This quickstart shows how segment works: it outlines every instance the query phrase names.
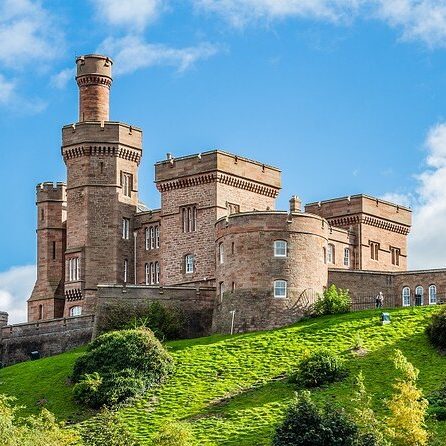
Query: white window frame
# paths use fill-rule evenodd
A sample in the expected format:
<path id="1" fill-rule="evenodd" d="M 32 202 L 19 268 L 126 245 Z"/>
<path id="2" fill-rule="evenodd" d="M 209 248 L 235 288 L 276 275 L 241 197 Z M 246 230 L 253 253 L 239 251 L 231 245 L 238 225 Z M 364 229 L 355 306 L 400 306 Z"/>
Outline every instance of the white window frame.
<path id="1" fill-rule="evenodd" d="M 155 265 L 152 261 L 150 264 L 150 285 L 154 285 L 155 283 Z"/>
<path id="2" fill-rule="evenodd" d="M 224 282 L 220 282 L 219 285 L 219 294 L 220 302 L 224 301 L 223 300 L 225 290 L 224 287 Z"/>
<path id="3" fill-rule="evenodd" d="M 155 228 L 156 227 L 152 226 L 150 228 L 150 250 L 155 249 Z"/>
<path id="4" fill-rule="evenodd" d="M 192 254 L 187 254 L 184 259 L 185 265 L 185 272 L 186 274 L 190 274 L 194 273 L 195 269 L 195 256 Z"/>
<path id="5" fill-rule="evenodd" d="M 150 285 L 150 268 L 149 263 L 145 263 L 145 283 L 146 285 Z"/>
<path id="6" fill-rule="evenodd" d="M 330 264 L 335 264 L 335 248 L 333 244 L 328 244 L 327 249 L 327 263 Z"/>
<path id="7" fill-rule="evenodd" d="M 420 294 L 421 298 L 421 306 L 425 305 L 424 304 L 424 290 L 423 286 L 420 285 L 415 288 L 415 297 L 419 296 Z M 421 294 L 420 292 L 421 290 Z"/>
<path id="8" fill-rule="evenodd" d="M 160 266 L 159 262 L 155 262 L 155 284 L 159 284 L 160 282 Z"/>
<path id="9" fill-rule="evenodd" d="M 122 238 L 125 240 L 129 240 L 130 238 L 130 219 L 125 217 L 123 217 L 122 222 Z"/>
<path id="10" fill-rule="evenodd" d="M 145 230 L 145 249 L 148 250 L 150 249 L 150 229 L 148 226 Z"/>
<path id="11" fill-rule="evenodd" d="M 128 259 L 124 259 L 124 276 L 123 274 L 124 283 L 128 283 L 128 282 L 129 276 L 128 278 L 129 268 Z"/>
<path id="12" fill-rule="evenodd" d="M 159 248 L 160 246 L 160 229 L 159 225 L 156 225 L 155 228 L 155 248 Z"/>
<path id="13" fill-rule="evenodd" d="M 74 282 L 80 280 L 80 262 L 78 257 L 73 257 L 75 258 L 70 258 L 68 261 L 68 281 L 70 282 Z"/>
<path id="14" fill-rule="evenodd" d="M 79 316 L 82 314 L 82 307 L 80 306 L 74 306 L 70 308 L 69 313 L 70 317 Z"/>
<path id="15" fill-rule="evenodd" d="M 275 280 L 273 285 L 274 289 L 274 297 L 277 298 L 287 298 L 287 281 L 282 279 L 277 279 L 279 280 Z"/>
<path id="16" fill-rule="evenodd" d="M 410 287 L 407 286 L 402 289 L 402 305 L 403 307 L 407 307 L 411 305 L 411 292 Z"/>
<path id="17" fill-rule="evenodd" d="M 435 284 L 433 284 L 429 286 L 429 292 L 428 290 L 429 296 L 429 305 L 437 304 L 437 288 Z"/>
<path id="18" fill-rule="evenodd" d="M 219 264 L 223 264 L 224 262 L 224 246 L 222 242 L 220 243 L 219 244 Z"/>
<path id="19" fill-rule="evenodd" d="M 344 266 L 349 267 L 350 267 L 351 257 L 351 253 L 350 248 L 344 248 L 344 261 L 343 259 Z"/>
<path id="20" fill-rule="evenodd" d="M 275 240 L 274 243 L 274 257 L 282 258 L 286 258 L 287 256 L 288 249 L 288 245 L 287 241 L 283 240 Z"/>
<path id="21" fill-rule="evenodd" d="M 127 197 L 131 197 L 132 190 L 133 175 L 129 173 L 126 172 L 122 172 L 122 191 L 123 195 Z"/>

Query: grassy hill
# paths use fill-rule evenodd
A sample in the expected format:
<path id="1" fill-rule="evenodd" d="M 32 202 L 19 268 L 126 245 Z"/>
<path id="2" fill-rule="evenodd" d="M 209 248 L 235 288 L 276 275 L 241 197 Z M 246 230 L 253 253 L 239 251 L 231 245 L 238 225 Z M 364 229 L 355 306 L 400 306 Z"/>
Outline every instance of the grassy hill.
<path id="1" fill-rule="evenodd" d="M 121 410 L 121 417 L 145 444 L 150 444 L 150 438 L 160 425 L 170 420 L 181 420 L 189 422 L 201 445 L 256 446 L 269 445 L 272 432 L 293 397 L 294 389 L 284 378 L 285 374 L 293 370 L 306 350 L 313 350 L 324 347 L 339 353 L 347 360 L 351 373 L 347 380 L 312 393 L 318 402 L 334 401 L 351 411 L 354 376 L 362 369 L 368 390 L 372 393 L 375 408 L 380 415 L 386 413 L 384 399 L 390 396 L 395 377 L 391 357 L 396 348 L 400 349 L 420 371 L 420 385 L 426 394 L 438 388 L 446 378 L 446 357 L 440 356 L 428 343 L 423 331 L 435 307 L 391 310 L 392 324 L 384 327 L 379 324 L 379 311 L 367 311 L 307 320 L 282 329 L 231 336 L 217 335 L 199 339 L 171 342 L 166 345 L 177 362 L 177 371 L 165 385 L 132 406 Z M 21 364 L 0 370 L 0 392 L 15 396 L 20 404 L 27 405 L 26 412 L 35 412 L 43 404 L 61 419 L 75 421 L 95 415 L 76 406 L 71 399 L 71 391 L 68 379 L 73 362 L 83 349 L 79 349 L 62 355 Z M 362 338 L 369 353 L 361 358 L 350 352 L 356 333 Z M 446 423 L 431 423 L 430 428 L 437 431 L 442 444 L 446 444 Z"/>

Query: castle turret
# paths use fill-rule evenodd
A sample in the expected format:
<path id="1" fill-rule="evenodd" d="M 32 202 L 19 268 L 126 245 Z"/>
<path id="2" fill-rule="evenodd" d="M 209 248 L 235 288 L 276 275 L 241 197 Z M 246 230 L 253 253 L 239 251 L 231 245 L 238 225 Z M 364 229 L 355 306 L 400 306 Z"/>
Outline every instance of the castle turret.
<path id="1" fill-rule="evenodd" d="M 9 316 L 7 312 L 0 311 L 0 328 L 8 325 L 8 318 Z"/>
<path id="2" fill-rule="evenodd" d="M 94 312 L 96 292 L 98 283 L 133 283 L 134 259 L 133 219 L 138 203 L 138 168 L 142 154 L 142 131 L 134 127 L 123 123 L 109 121 L 109 95 L 112 82 L 112 62 L 108 57 L 99 55 L 87 55 L 76 58 L 77 72 L 76 80 L 79 87 L 79 122 L 62 128 L 62 155 L 67 168 L 67 246 L 65 260 L 66 269 L 65 280 L 65 316 Z"/>
<path id="3" fill-rule="evenodd" d="M 90 121 L 109 121 L 109 101 L 110 89 L 112 82 L 112 60 L 107 57 L 99 55 L 87 55 L 76 58 L 77 71 L 76 80 L 79 87 L 79 122 Z"/>
<path id="4" fill-rule="evenodd" d="M 57 318 L 63 316 L 64 302 L 63 282 L 64 274 L 64 259 L 66 236 L 65 232 L 66 226 L 66 187 L 64 183 L 40 183 L 36 189 L 37 221 L 37 280 L 31 296 L 28 302 L 28 321 Z"/>

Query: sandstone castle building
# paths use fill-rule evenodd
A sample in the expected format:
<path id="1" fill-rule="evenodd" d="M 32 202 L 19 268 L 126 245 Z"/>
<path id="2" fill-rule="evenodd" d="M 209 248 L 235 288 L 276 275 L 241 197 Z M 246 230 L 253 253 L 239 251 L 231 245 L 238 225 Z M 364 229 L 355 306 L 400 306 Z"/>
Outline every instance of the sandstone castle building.
<path id="1" fill-rule="evenodd" d="M 386 296 L 396 296 L 396 305 L 431 304 L 438 302 L 439 289 L 446 283 L 444 270 L 407 272 L 407 238 L 411 225 L 411 209 L 365 195 L 356 195 L 308 204 L 303 208 L 297 196 L 291 197 L 289 210 L 276 210 L 275 201 L 281 189 L 281 171 L 275 167 L 218 150 L 177 158 L 169 154 L 165 159 L 155 164 L 155 184 L 161 196 L 161 209 L 150 209 L 140 203 L 138 170 L 143 154 L 142 131 L 133 125 L 111 121 L 109 115 L 109 96 L 112 83 L 112 59 L 99 55 L 78 56 L 76 81 L 79 89 L 79 121 L 63 127 L 61 153 L 67 169 L 67 183 L 44 182 L 37 186 L 37 280 L 28 304 L 28 321 L 33 322 L 95 314 L 99 296 L 117 292 L 149 297 L 168 289 L 198 290 L 193 305 L 200 301 L 200 290 L 204 290 L 207 301 L 211 295 L 212 319 L 208 322 L 214 331 L 229 331 L 229 324 L 238 331 L 278 326 L 294 321 L 302 312 L 330 283 L 349 288 L 356 300 L 383 291 Z"/>

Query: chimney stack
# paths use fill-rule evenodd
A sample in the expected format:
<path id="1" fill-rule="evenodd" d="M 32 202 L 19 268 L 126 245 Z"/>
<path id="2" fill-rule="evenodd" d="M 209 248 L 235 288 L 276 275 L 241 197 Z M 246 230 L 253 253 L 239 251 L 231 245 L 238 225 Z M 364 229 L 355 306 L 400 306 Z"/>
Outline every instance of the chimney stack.
<path id="1" fill-rule="evenodd" d="M 81 56 L 76 59 L 77 70 L 76 79 L 79 89 L 79 122 L 90 121 L 109 121 L 109 101 L 110 89 L 112 82 L 112 60 L 105 56 L 92 54 L 90 55 Z"/>
<path id="2" fill-rule="evenodd" d="M 294 213 L 301 212 L 301 202 L 300 198 L 296 196 L 292 196 L 292 197 L 290 200 L 290 213 Z"/>

